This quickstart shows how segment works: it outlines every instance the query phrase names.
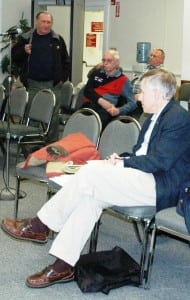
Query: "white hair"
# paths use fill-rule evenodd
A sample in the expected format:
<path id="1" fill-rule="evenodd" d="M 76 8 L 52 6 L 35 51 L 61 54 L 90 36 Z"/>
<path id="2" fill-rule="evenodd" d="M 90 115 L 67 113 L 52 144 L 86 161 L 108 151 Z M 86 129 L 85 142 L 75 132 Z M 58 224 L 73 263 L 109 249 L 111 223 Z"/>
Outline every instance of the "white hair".
<path id="1" fill-rule="evenodd" d="M 141 81 L 143 80 L 144 81 L 145 79 L 145 84 L 151 89 L 159 89 L 165 99 L 168 100 L 172 99 L 176 92 L 176 86 L 177 86 L 176 82 L 176 78 L 174 74 L 170 72 L 163 69 L 154 69 L 147 72 L 142 76 Z"/>
<path id="2" fill-rule="evenodd" d="M 112 55 L 115 59 L 119 60 L 120 58 L 118 50 L 112 48 L 110 49 L 109 50 L 105 52 L 105 54 L 108 53 Z"/>

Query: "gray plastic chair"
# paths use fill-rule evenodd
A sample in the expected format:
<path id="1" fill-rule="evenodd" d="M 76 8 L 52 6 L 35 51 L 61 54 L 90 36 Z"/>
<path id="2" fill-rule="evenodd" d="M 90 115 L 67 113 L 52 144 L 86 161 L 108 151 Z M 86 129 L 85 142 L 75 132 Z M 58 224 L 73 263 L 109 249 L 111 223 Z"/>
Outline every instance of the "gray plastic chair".
<path id="1" fill-rule="evenodd" d="M 63 137 L 67 136 L 69 134 L 79 132 L 83 133 L 98 147 L 102 127 L 100 117 L 96 112 L 91 109 L 84 108 L 84 109 L 79 110 L 72 115 L 69 119 L 64 128 Z M 60 189 L 60 185 L 57 185 L 46 176 L 45 171 L 45 165 L 41 166 L 37 166 L 28 168 L 21 168 L 22 163 L 19 163 L 16 167 L 16 187 L 15 200 L 14 217 L 17 218 L 18 212 L 19 199 L 20 191 L 20 183 L 21 179 L 27 179 L 32 180 L 46 184 L 48 188 L 47 191 L 47 201 L 52 194 Z"/>
<path id="2" fill-rule="evenodd" d="M 83 105 L 84 95 L 84 91 L 86 84 L 81 82 L 81 83 L 77 85 L 74 89 L 74 91 L 75 91 L 72 99 L 71 110 L 74 112 L 81 108 Z"/>
<path id="3" fill-rule="evenodd" d="M 3 153 L 5 153 L 5 149 L 4 144 L 7 140 L 8 137 L 9 139 L 9 131 L 10 133 L 10 140 L 12 140 L 11 131 L 12 131 L 12 127 L 17 126 L 16 124 L 21 124 L 23 123 L 25 111 L 28 100 L 28 92 L 24 89 L 17 88 L 19 89 L 17 89 L 12 90 L 9 100 L 8 98 L 6 104 L 4 111 L 2 115 L 2 120 L 0 123 L 0 130 L 1 148 Z M 2 97 L 4 97 L 4 92 L 6 91 L 2 88 L 1 93 L 2 91 Z"/>
<path id="4" fill-rule="evenodd" d="M 64 137 L 69 134 L 77 132 L 81 132 L 85 134 L 96 146 L 98 146 L 102 127 L 101 121 L 99 116 L 94 110 L 86 108 L 81 108 L 83 109 L 78 110 L 70 116 L 69 120 L 68 120 L 64 129 L 62 137 Z"/>
<path id="5" fill-rule="evenodd" d="M 16 124 L 10 123 L 10 139 L 16 143 L 17 143 L 17 153 L 16 160 L 17 162 L 19 151 L 21 146 L 30 145 L 44 145 L 46 142 L 46 138 L 48 134 L 50 126 L 55 105 L 55 95 L 51 90 L 45 89 L 38 92 L 35 96 L 32 102 L 28 117 L 25 124 Z M 6 129 L 0 134 L 6 136 Z M 24 92 L 21 88 L 17 91 Z"/>
<path id="6" fill-rule="evenodd" d="M 81 109 L 83 102 L 84 94 L 84 90 L 85 84 L 83 83 L 81 83 L 76 86 L 72 86 L 72 95 L 70 95 L 71 97 L 69 100 L 69 104 L 68 102 L 66 107 L 64 104 L 62 111 L 62 114 L 60 114 L 60 123 L 63 125 L 65 125 L 68 120 L 73 113 L 80 109 Z"/>
<path id="7" fill-rule="evenodd" d="M 190 100 L 190 83 L 183 83 L 180 88 L 179 93 L 179 101 L 183 100 L 183 101 L 187 100 L 186 101 Z"/>
<path id="8" fill-rule="evenodd" d="M 19 123 L 21 124 L 23 122 L 26 106 L 28 102 L 28 93 L 26 90 L 26 89 L 19 88 L 17 89 L 12 90 L 10 97 L 10 104 L 9 102 L 10 108 L 8 105 L 8 98 L 7 101 L 6 106 L 2 118 L 3 121 L 6 121 L 8 117 L 10 118 L 10 122 L 13 123 Z M 0 128 L 0 132 L 2 133 L 2 127 L 3 127 L 7 126 L 5 124 L 7 123 L 3 123 Z"/>
<path id="9" fill-rule="evenodd" d="M 145 121 L 148 117 L 150 114 L 146 113 L 143 112 L 140 116 L 138 120 L 142 128 L 142 124 L 143 125 Z"/>
<path id="10" fill-rule="evenodd" d="M 66 81 L 63 85 L 61 89 L 60 106 L 59 120 L 60 124 L 65 125 L 70 116 L 72 112 L 71 111 L 71 106 L 73 94 L 74 88 L 72 82 L 68 81 Z"/>
<path id="11" fill-rule="evenodd" d="M 185 224 L 184 218 L 177 213 L 176 211 L 176 207 L 169 207 L 171 208 L 164 209 L 156 213 L 154 222 L 153 222 L 150 247 L 149 252 L 148 266 L 146 284 L 148 288 L 150 285 L 150 283 L 152 268 L 157 238 L 158 233 L 163 233 L 168 235 L 169 237 L 174 238 L 178 238 L 185 242 L 186 242 L 190 243 L 190 235 L 187 230 L 187 228 Z M 172 273 L 171 276 L 173 275 Z"/>

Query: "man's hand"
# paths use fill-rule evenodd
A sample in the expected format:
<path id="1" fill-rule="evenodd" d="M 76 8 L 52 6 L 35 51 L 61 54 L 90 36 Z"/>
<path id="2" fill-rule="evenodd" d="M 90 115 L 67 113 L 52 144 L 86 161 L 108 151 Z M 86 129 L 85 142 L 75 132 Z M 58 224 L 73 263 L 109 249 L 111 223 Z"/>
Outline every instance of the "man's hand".
<path id="1" fill-rule="evenodd" d="M 108 157 L 107 156 L 107 161 L 113 165 L 115 165 L 119 163 L 120 164 L 123 166 L 123 158 L 118 155 L 117 153 L 113 153 L 113 154 Z"/>
<path id="2" fill-rule="evenodd" d="M 118 108 L 117 108 L 113 105 L 112 104 L 111 109 L 110 107 L 107 111 L 110 115 L 114 117 L 115 116 L 119 115 L 120 112 Z"/>
<path id="3" fill-rule="evenodd" d="M 103 98 L 99 98 L 98 100 L 98 104 L 104 108 L 106 110 L 107 110 L 112 107 L 112 104 L 108 101 Z"/>
<path id="4" fill-rule="evenodd" d="M 31 53 L 32 48 L 32 44 L 25 44 L 24 48 L 26 53 L 30 55 Z"/>
<path id="5" fill-rule="evenodd" d="M 98 100 L 98 104 L 104 108 L 111 116 L 115 116 L 119 115 L 119 109 L 117 108 L 112 104 L 108 101 L 103 98 L 99 98 Z"/>

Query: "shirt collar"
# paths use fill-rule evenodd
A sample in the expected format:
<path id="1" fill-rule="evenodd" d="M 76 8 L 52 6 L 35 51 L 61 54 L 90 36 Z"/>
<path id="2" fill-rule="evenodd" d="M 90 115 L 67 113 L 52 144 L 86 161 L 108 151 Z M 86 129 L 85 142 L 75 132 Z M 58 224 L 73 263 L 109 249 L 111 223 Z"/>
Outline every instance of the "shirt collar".
<path id="1" fill-rule="evenodd" d="M 107 77 L 118 77 L 122 74 L 121 69 L 117 69 L 115 73 L 111 75 L 107 75 L 107 74 L 104 69 L 101 69 L 101 72 L 105 74 L 106 74 Z"/>

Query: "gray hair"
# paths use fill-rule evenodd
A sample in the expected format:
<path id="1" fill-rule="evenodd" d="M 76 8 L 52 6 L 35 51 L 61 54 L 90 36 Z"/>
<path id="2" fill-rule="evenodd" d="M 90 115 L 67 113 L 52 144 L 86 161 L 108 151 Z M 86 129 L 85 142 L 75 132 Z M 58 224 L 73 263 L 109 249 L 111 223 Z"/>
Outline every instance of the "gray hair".
<path id="1" fill-rule="evenodd" d="M 51 21 L 53 24 L 53 18 L 52 14 L 47 11 L 41 11 L 36 14 L 36 19 L 39 19 L 40 15 L 43 14 L 49 15 L 51 17 Z"/>
<path id="2" fill-rule="evenodd" d="M 142 76 L 141 81 L 143 80 L 144 81 L 145 79 L 145 84 L 151 89 L 159 89 L 166 100 L 168 100 L 172 99 L 176 92 L 176 85 L 177 87 L 176 79 L 175 75 L 173 73 L 163 69 L 154 69 L 147 72 Z"/>
<path id="3" fill-rule="evenodd" d="M 104 54 L 109 53 L 116 59 L 119 60 L 120 59 L 119 52 L 119 51 L 113 48 L 111 48 L 104 53 Z"/>

